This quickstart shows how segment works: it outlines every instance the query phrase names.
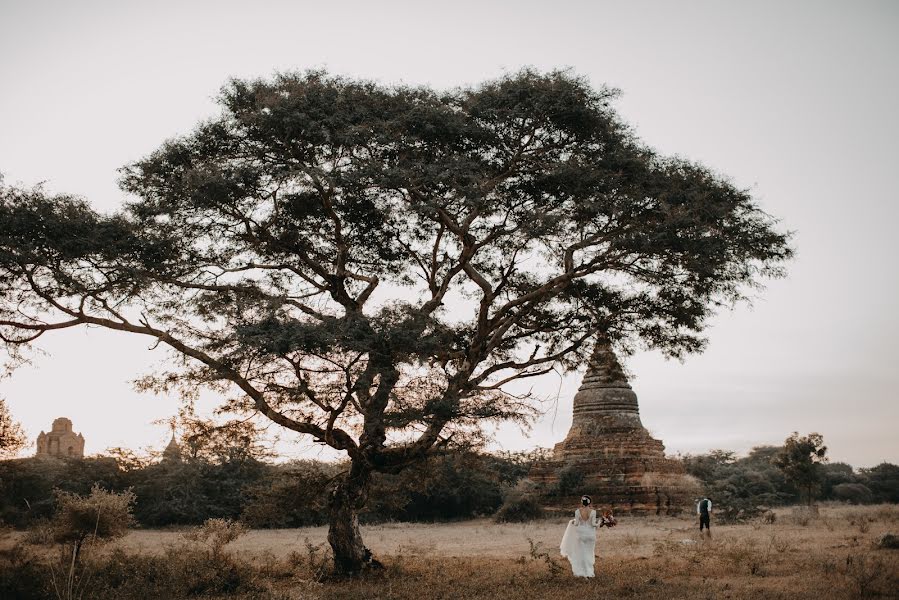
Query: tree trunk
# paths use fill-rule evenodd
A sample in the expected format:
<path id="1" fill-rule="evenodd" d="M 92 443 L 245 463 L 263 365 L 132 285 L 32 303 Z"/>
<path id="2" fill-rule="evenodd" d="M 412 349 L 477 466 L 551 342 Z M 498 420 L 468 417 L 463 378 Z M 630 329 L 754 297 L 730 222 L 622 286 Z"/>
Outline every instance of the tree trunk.
<path id="1" fill-rule="evenodd" d="M 358 511 L 366 502 L 371 475 L 370 471 L 353 463 L 349 472 L 336 481 L 329 492 L 329 522 L 328 541 L 332 549 L 336 574 L 343 576 L 360 574 L 364 569 L 382 567 L 380 563 L 373 558 L 371 552 L 363 543 L 358 522 Z"/>

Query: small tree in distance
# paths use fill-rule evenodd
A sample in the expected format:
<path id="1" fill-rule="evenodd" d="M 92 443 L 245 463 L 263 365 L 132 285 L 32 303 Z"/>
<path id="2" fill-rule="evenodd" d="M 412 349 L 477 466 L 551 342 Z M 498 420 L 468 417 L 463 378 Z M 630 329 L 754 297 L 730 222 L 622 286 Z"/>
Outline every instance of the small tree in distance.
<path id="1" fill-rule="evenodd" d="M 0 457 L 7 456 L 13 456 L 23 449 L 27 443 L 26 438 L 20 424 L 14 420 L 7 407 L 4 399 L 0 397 Z"/>
<path id="2" fill-rule="evenodd" d="M 123 170 L 121 185 L 133 198 L 118 215 L 100 215 L 79 199 L 11 188 L 0 189 L 0 332 L 12 355 L 46 332 L 87 324 L 151 338 L 174 353 L 167 370 L 154 380 L 158 389 L 210 387 L 222 394 L 224 410 L 261 417 L 347 455 L 348 467 L 329 490 L 329 540 L 338 572 L 355 573 L 374 562 L 360 535 L 357 515 L 367 498 L 373 473 L 397 473 L 440 450 L 477 441 L 486 422 L 525 421 L 536 411 L 532 396 L 513 393 L 509 384 L 580 365 L 597 338 L 626 351 L 639 344 L 678 357 L 704 348 L 703 329 L 717 307 L 732 305 L 765 277 L 783 275 L 782 263 L 792 255 L 787 238 L 746 192 L 699 164 L 662 156 L 638 142 L 610 107 L 616 93 L 563 72 L 539 73 L 527 70 L 472 88 L 445 92 L 343 79 L 320 72 L 282 74 L 269 81 L 231 81 L 221 93 L 222 114 Z"/>
<path id="3" fill-rule="evenodd" d="M 823 445 L 823 436 L 815 432 L 801 438 L 797 432 L 793 432 L 785 441 L 783 448 L 773 460 L 774 464 L 783 471 L 785 477 L 800 489 L 809 506 L 811 506 L 814 495 L 821 480 L 821 464 L 827 462 L 827 447 Z"/>

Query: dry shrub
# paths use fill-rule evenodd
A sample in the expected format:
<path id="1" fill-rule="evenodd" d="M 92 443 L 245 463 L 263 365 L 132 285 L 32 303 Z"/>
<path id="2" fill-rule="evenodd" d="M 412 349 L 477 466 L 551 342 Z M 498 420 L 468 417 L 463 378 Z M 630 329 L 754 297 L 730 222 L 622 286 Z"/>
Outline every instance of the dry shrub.
<path id="1" fill-rule="evenodd" d="M 28 552 L 24 545 L 17 545 L 7 549 L 0 550 L 0 598 L 22 600 L 42 600 L 47 597 L 49 591 L 46 586 L 46 566 L 35 559 L 32 553 Z"/>
<path id="2" fill-rule="evenodd" d="M 769 547 L 779 554 L 787 553 L 795 549 L 793 542 L 788 538 L 779 538 L 775 535 L 772 535 L 769 542 Z"/>
<path id="3" fill-rule="evenodd" d="M 748 538 L 731 541 L 720 546 L 717 553 L 722 559 L 730 563 L 733 568 L 738 571 L 745 569 L 751 575 L 765 575 L 764 567 L 770 563 L 770 556 L 773 543 L 764 548 L 759 548 L 755 540 Z"/>
<path id="4" fill-rule="evenodd" d="M 804 527 L 808 526 L 811 522 L 819 517 L 819 511 L 816 505 L 810 506 L 796 506 L 792 508 L 791 519 L 793 523 Z"/>
<path id="5" fill-rule="evenodd" d="M 270 550 L 262 550 L 261 552 L 252 554 L 249 558 L 256 573 L 262 579 L 275 581 L 292 578 L 297 575 L 297 570 L 290 560 L 290 556 L 285 560 L 280 559 Z"/>
<path id="6" fill-rule="evenodd" d="M 87 497 L 67 492 L 56 491 L 57 509 L 49 524 L 53 540 L 61 544 L 55 559 L 49 563 L 50 578 L 49 583 L 55 597 L 59 600 L 72 600 L 84 598 L 89 591 L 93 574 L 91 563 L 83 564 L 83 549 L 89 545 L 121 537 L 126 533 L 133 520 L 131 509 L 136 496 L 129 490 L 120 493 L 108 492 L 96 484 Z"/>
<path id="7" fill-rule="evenodd" d="M 552 556 L 542 548 L 542 544 L 528 537 L 527 539 L 529 546 L 529 558 L 531 563 L 538 562 L 546 565 L 549 578 L 556 578 L 564 572 L 565 568 L 561 562 Z"/>
<path id="8" fill-rule="evenodd" d="M 226 595 L 261 590 L 258 575 L 249 562 L 237 560 L 223 553 L 216 555 L 194 546 L 169 547 L 162 555 L 143 555 L 116 549 L 107 555 L 93 558 L 94 582 L 95 591 L 92 597 L 122 600 L 134 600 L 150 598 L 182 598 L 207 595 Z"/>
<path id="9" fill-rule="evenodd" d="M 688 539 L 676 540 L 670 538 L 658 541 L 654 545 L 653 552 L 654 556 L 676 566 L 678 570 L 693 572 L 701 566 L 711 555 L 706 553 L 707 543 L 698 544 L 695 539 Z"/>
<path id="10" fill-rule="evenodd" d="M 683 549 L 683 545 L 671 539 L 666 539 L 655 542 L 653 549 L 653 554 L 658 557 L 668 557 L 668 558 L 679 555 Z"/>
<path id="11" fill-rule="evenodd" d="M 846 514 L 846 519 L 850 525 L 856 527 L 860 533 L 865 534 L 870 531 L 871 525 L 874 521 L 875 517 L 868 512 L 854 511 Z"/>
<path id="12" fill-rule="evenodd" d="M 136 498 L 133 492 L 129 490 L 119 493 L 110 492 L 95 484 L 88 496 L 84 497 L 73 493 L 56 491 L 57 510 L 50 522 L 53 538 L 58 542 L 75 544 L 77 549 L 89 538 L 96 540 L 109 540 L 123 536 L 133 523 L 132 506 Z"/>
<path id="13" fill-rule="evenodd" d="M 321 581 L 331 574 L 333 562 L 333 558 L 331 550 L 326 544 L 314 544 L 306 537 L 304 541 L 305 554 L 297 552 L 292 552 L 288 557 L 288 563 L 297 569 L 305 569 L 306 571 L 314 581 Z"/>
<path id="14" fill-rule="evenodd" d="M 54 532 L 49 520 L 41 519 L 34 522 L 27 530 L 22 538 L 22 542 L 26 544 L 38 546 L 48 546 L 54 542 Z"/>
<path id="15" fill-rule="evenodd" d="M 397 546 L 397 553 L 402 556 L 431 556 L 435 554 L 437 549 L 437 545 L 435 541 L 431 540 L 426 541 L 416 542 L 408 542 Z"/>
<path id="16" fill-rule="evenodd" d="M 877 507 L 873 514 L 872 518 L 879 522 L 888 523 L 899 522 L 899 505 L 882 505 Z"/>
<path id="17" fill-rule="evenodd" d="M 215 518 L 206 520 L 200 527 L 183 534 L 185 540 L 202 544 L 207 547 L 212 556 L 217 557 L 221 554 L 225 546 L 231 542 L 246 534 L 248 530 L 242 523 L 228 519 Z"/>
<path id="18" fill-rule="evenodd" d="M 880 595 L 882 589 L 895 583 L 896 576 L 887 569 L 883 559 L 870 553 L 858 553 L 847 556 L 843 573 L 851 589 L 858 597 L 863 598 L 873 595 Z"/>

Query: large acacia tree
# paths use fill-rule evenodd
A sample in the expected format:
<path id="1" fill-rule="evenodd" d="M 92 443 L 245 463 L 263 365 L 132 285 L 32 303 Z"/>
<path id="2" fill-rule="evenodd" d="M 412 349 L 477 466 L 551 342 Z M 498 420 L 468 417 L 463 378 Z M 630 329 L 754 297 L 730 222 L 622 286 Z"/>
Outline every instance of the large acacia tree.
<path id="1" fill-rule="evenodd" d="M 738 301 L 765 276 L 777 276 L 791 252 L 787 237 L 745 192 L 703 166 L 659 155 L 639 142 L 610 107 L 615 91 L 594 88 L 571 74 L 524 71 L 474 88 L 446 92 L 342 79 L 318 72 L 280 75 L 271 80 L 231 81 L 220 94 L 221 114 L 122 170 L 121 186 L 132 198 L 117 215 L 100 215 L 81 199 L 34 190 L 4 188 L 0 209 L 0 333 L 13 354 L 47 331 L 89 324 L 153 338 L 173 351 L 174 361 L 150 383 L 162 386 L 211 386 L 224 391 L 228 410 L 255 413 L 348 455 L 350 468 L 331 488 L 329 538 L 338 571 L 357 572 L 372 560 L 358 530 L 356 512 L 364 504 L 372 472 L 396 472 L 475 432 L 485 422 L 526 417 L 533 406 L 529 397 L 507 391 L 514 381 L 577 365 L 596 338 L 626 349 L 641 344 L 677 356 L 703 349 L 702 328 L 716 307 Z"/>

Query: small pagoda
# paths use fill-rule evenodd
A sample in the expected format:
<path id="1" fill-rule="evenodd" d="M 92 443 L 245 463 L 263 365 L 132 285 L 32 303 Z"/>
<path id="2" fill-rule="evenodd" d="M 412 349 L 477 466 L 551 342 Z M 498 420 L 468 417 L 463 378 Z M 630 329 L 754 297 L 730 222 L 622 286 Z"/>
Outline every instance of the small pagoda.
<path id="1" fill-rule="evenodd" d="M 663 443 L 650 435 L 641 422 L 637 398 L 611 346 L 604 338 L 600 338 L 595 347 L 582 383 L 573 401 L 573 422 L 566 438 L 554 447 L 552 459 L 538 463 L 531 469 L 529 476 L 546 501 L 565 506 L 574 505 L 581 494 L 589 494 L 598 508 L 610 508 L 618 512 L 667 514 L 680 511 L 690 500 L 696 483 L 686 475 L 682 463 L 665 457 Z M 576 489 L 564 489 L 566 485 L 560 485 L 562 476 L 566 471 L 575 475 Z"/>

